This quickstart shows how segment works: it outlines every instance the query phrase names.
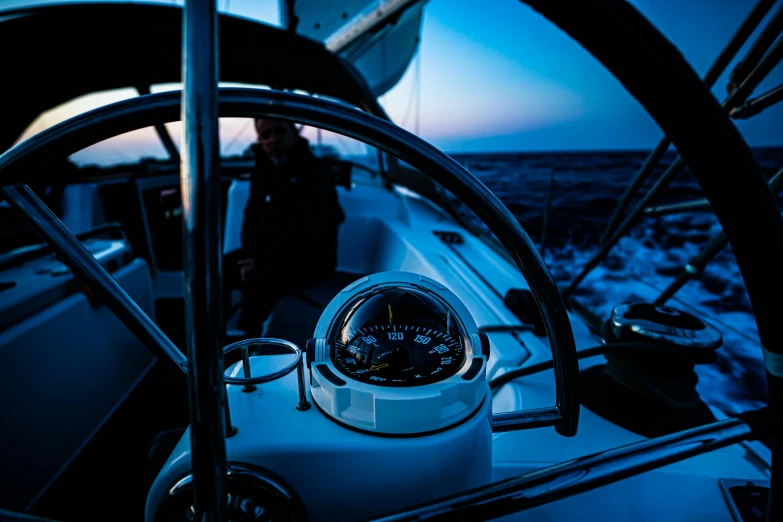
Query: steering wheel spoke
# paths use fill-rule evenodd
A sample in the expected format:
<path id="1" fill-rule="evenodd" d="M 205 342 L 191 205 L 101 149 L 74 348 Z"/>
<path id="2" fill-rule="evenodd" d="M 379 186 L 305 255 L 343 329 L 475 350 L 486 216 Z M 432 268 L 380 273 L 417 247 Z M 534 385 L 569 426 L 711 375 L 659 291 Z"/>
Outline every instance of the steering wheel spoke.
<path id="1" fill-rule="evenodd" d="M 783 217 L 746 143 L 726 114 L 679 52 L 631 5 L 623 0 L 526 0 L 532 6 L 575 39 L 607 67 L 650 114 L 670 138 L 695 175 L 729 239 L 748 290 L 767 357 L 772 418 L 779 419 L 783 405 L 783 378 L 776 362 L 783 354 L 783 335 L 775 304 L 783 293 Z M 506 248 L 532 288 L 550 339 L 557 386 L 555 408 L 517 414 L 523 422 L 539 425 L 553 424 L 560 435 L 575 436 L 579 417 L 578 368 L 574 340 L 565 304 L 544 262 L 517 220 L 481 182 L 436 148 L 385 120 L 324 100 L 280 92 L 249 89 L 221 89 L 219 104 L 219 116 L 271 118 L 305 123 L 354 138 L 400 158 L 427 175 L 464 202 L 487 225 Z M 574 494 L 758 435 L 750 418 L 728 420 L 567 462 L 400 513 L 382 520 L 448 519 L 458 512 L 467 519 L 506 514 Z M 28 181 L 38 158 L 68 155 L 113 136 L 179 119 L 181 94 L 170 91 L 122 102 L 85 113 L 44 131 L 0 156 L 0 186 Z M 25 186 L 2 188 L 9 202 L 24 213 L 32 227 L 53 246 L 79 277 L 155 352 L 185 369 L 182 355 L 63 226 Z M 773 457 L 769 520 L 781 518 L 781 467 L 783 463 L 779 424 L 767 423 L 768 428 L 777 435 Z M 504 422 L 521 421 L 508 417 L 495 420 L 500 431 Z M 577 478 L 554 486 L 553 482 L 577 474 Z M 476 511 L 490 505 L 494 511 Z"/>
<path id="2" fill-rule="evenodd" d="M 480 218 L 484 221 L 509 252 L 528 283 L 540 309 L 550 340 L 556 380 L 556 415 L 541 416 L 533 413 L 536 422 L 529 425 L 553 425 L 562 436 L 576 435 L 579 413 L 578 384 L 578 366 L 574 339 L 564 302 L 546 265 L 532 242 L 515 218 L 493 193 L 471 174 L 445 154 L 416 136 L 380 118 L 325 100 L 285 92 L 235 88 L 220 90 L 219 111 L 220 117 L 241 117 L 270 118 L 304 123 L 357 139 L 400 158 L 430 177 L 458 197 Z M 181 93 L 175 91 L 144 96 L 112 104 L 75 117 L 35 136 L 0 156 L 0 185 L 23 181 L 27 173 L 34 172 L 36 158 L 71 154 L 90 144 L 141 128 L 178 120 L 180 116 Z M 128 312 L 130 304 L 113 291 L 101 293 L 118 311 L 126 315 L 139 333 L 152 338 L 155 332 L 144 319 Z M 81 275 L 94 284 L 109 284 L 105 278 L 91 279 L 97 272 L 81 268 L 88 260 L 73 254 Z M 78 250 L 72 239 L 68 242 L 60 238 L 59 248 Z M 151 345 L 156 354 L 166 354 L 157 344 Z M 32 210 L 34 205 L 26 205 L 25 210 Z"/>

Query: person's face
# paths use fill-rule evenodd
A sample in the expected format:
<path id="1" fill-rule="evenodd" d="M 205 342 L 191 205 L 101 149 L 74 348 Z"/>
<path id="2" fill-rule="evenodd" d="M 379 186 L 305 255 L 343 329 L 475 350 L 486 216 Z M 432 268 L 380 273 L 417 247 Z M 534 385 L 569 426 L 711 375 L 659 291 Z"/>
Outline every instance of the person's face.
<path id="1" fill-rule="evenodd" d="M 265 120 L 257 120 L 256 126 L 258 141 L 265 153 L 271 157 L 276 159 L 289 156 L 296 142 L 298 136 L 292 124 L 283 121 Z"/>

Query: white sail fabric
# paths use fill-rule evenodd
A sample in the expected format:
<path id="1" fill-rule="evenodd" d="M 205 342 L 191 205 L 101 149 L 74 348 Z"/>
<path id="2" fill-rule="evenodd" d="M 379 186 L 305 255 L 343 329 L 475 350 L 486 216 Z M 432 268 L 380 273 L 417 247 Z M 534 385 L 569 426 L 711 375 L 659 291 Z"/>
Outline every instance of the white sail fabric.
<path id="1" fill-rule="evenodd" d="M 416 52 L 420 38 L 423 13 L 425 0 L 295 0 L 293 4 L 294 14 L 298 20 L 296 33 L 324 42 L 328 47 L 355 65 L 362 74 L 377 97 L 384 94 L 400 80 Z M 280 11 L 284 26 L 288 23 L 288 0 L 280 0 Z"/>
<path id="2" fill-rule="evenodd" d="M 352 20 L 370 7 L 378 3 L 377 0 L 293 0 L 295 17 L 299 18 L 296 33 L 321 41 L 325 41 L 347 23 Z M 288 23 L 288 4 L 290 0 L 280 0 L 279 5 L 282 23 L 285 27 Z"/>

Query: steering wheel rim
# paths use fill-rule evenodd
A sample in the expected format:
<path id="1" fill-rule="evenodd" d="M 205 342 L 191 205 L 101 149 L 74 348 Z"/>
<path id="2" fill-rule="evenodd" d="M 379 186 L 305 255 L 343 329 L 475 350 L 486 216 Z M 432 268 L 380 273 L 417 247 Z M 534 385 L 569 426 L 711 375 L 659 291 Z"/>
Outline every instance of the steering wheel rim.
<path id="1" fill-rule="evenodd" d="M 783 273 L 776 269 L 783 265 L 783 221 L 780 210 L 763 177 L 747 144 L 699 78 L 674 47 L 631 6 L 620 0 L 597 0 L 587 3 L 574 0 L 525 0 L 580 43 L 612 72 L 669 136 L 687 162 L 713 208 L 732 246 L 753 306 L 766 361 L 771 406 L 776 413 L 781 411 L 783 372 L 783 330 L 778 329 L 776 312 L 772 305 L 783 293 Z M 0 158 L 0 184 L 13 180 L 3 172 L 28 141 Z M 770 516 L 776 516 L 779 506 L 774 493 L 779 487 L 779 473 L 773 473 Z M 773 457 L 773 468 L 779 471 L 781 462 L 780 442 L 777 438 Z M 736 185 L 725 171 L 738 171 L 744 176 L 743 184 Z M 742 213 L 733 212 L 736 204 L 742 205 Z M 761 232 L 754 227 L 760 222 L 766 227 Z M 767 233 L 764 241 L 759 240 L 759 232 Z M 88 142 L 76 147 L 75 151 L 92 143 Z M 133 119 L 133 115 L 125 115 L 126 119 Z"/>
<path id="2" fill-rule="evenodd" d="M 565 32 L 608 69 L 658 124 L 686 161 L 720 223 L 734 254 L 752 306 L 761 344 L 772 413 L 779 418 L 783 413 L 783 330 L 779 324 L 779 312 L 775 306 L 783 292 L 783 218 L 780 207 L 745 140 L 708 88 L 676 48 L 631 4 L 623 0 L 521 0 Z M 773 441 L 768 521 L 783 517 L 783 433 L 777 431 Z"/>
<path id="3" fill-rule="evenodd" d="M 225 89 L 220 89 L 218 106 L 220 117 L 261 117 L 300 122 L 342 134 L 383 150 L 401 159 L 442 185 L 465 203 L 495 234 L 509 252 L 528 283 L 542 314 L 549 338 L 555 368 L 556 403 L 549 421 L 562 436 L 576 435 L 580 407 L 578 395 L 578 364 L 574 339 L 565 304 L 547 267 L 534 245 L 519 223 L 497 197 L 476 178 L 453 160 L 423 140 L 385 120 L 331 101 L 290 93 L 257 89 Z M 25 173 L 36 172 L 37 157 L 67 156 L 92 144 L 133 130 L 180 119 L 181 92 L 171 91 L 126 100 L 79 115 L 46 130 L 0 156 L 0 186 L 27 181 Z"/>

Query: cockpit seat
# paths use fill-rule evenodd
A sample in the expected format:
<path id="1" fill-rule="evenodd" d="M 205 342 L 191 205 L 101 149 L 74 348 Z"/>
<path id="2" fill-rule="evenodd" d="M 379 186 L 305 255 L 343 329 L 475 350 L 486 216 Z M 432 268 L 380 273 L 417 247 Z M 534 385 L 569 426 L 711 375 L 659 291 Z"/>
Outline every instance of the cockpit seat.
<path id="1" fill-rule="evenodd" d="M 338 271 L 329 279 L 305 289 L 291 293 L 282 298 L 273 310 L 267 322 L 264 337 L 279 338 L 289 340 L 304 349 L 306 340 L 311 337 L 322 312 L 334 296 L 351 283 L 365 276 L 358 274 Z M 243 335 L 239 332 L 231 329 L 231 325 L 235 323 L 237 313 L 241 307 L 241 301 L 237 301 L 231 308 L 228 314 L 228 328 L 227 343 L 233 342 Z"/>

